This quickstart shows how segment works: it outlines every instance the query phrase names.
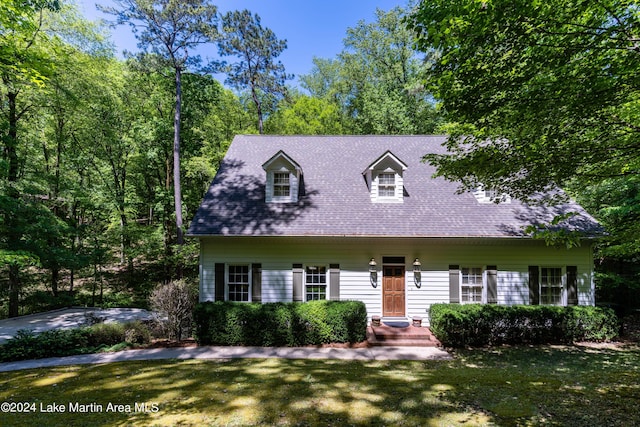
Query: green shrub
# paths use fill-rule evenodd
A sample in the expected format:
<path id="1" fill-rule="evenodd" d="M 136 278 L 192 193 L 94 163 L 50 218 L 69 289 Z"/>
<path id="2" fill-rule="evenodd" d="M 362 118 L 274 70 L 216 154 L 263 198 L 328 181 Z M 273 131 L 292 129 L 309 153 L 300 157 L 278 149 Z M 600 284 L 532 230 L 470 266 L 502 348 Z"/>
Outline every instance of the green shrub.
<path id="1" fill-rule="evenodd" d="M 124 324 L 124 342 L 134 344 L 148 344 L 151 340 L 151 333 L 149 327 L 144 323 L 140 321 L 135 321 Z"/>
<path id="2" fill-rule="evenodd" d="M 620 324 L 614 310 L 607 308 L 588 306 L 576 306 L 569 309 L 567 315 L 567 330 L 574 341 L 607 341 L 617 336 L 620 329 Z"/>
<path id="3" fill-rule="evenodd" d="M 21 302 L 21 306 L 25 313 L 29 313 L 42 312 L 57 309 L 70 307 L 76 305 L 75 296 L 76 292 L 59 291 L 57 296 L 53 296 L 50 291 L 38 291 L 34 291 L 27 295 Z"/>
<path id="4" fill-rule="evenodd" d="M 599 341 L 610 340 L 618 335 L 618 322 L 614 312 L 610 309 L 588 306 L 576 306 L 566 307 L 521 305 L 515 306 L 471 304 L 433 304 L 430 310 L 430 329 L 444 345 L 453 347 L 510 344 L 528 344 L 569 343 L 579 341 Z"/>
<path id="5" fill-rule="evenodd" d="M 124 336 L 125 334 L 124 325 L 120 323 L 99 323 L 87 328 L 89 335 L 89 344 L 94 347 L 98 347 L 102 345 L 111 346 L 125 341 Z"/>
<path id="6" fill-rule="evenodd" d="M 126 323 L 104 323 L 96 324 L 88 328 L 88 341 L 90 346 L 95 348 L 104 347 L 110 347 L 120 343 L 139 344 L 149 343 L 151 340 L 151 334 L 147 325 L 140 321 L 135 321 Z"/>
<path id="7" fill-rule="evenodd" d="M 134 296 L 127 292 L 117 292 L 113 293 L 109 292 L 104 294 L 100 303 L 99 306 L 103 308 L 136 307 L 140 306 L 134 300 Z"/>
<path id="8" fill-rule="evenodd" d="M 363 303 L 356 301 L 313 301 L 306 303 L 278 303 L 256 304 L 225 302 L 208 302 L 198 304 L 194 312 L 194 325 L 196 341 L 202 345 L 298 346 L 334 343 L 354 343 L 366 340 L 367 312 Z"/>
<path id="9" fill-rule="evenodd" d="M 36 334 L 32 331 L 26 330 L 22 330 L 18 331 L 15 337 L 9 340 L 0 347 L 0 361 L 4 362 L 20 360 L 67 356 L 76 354 L 80 354 L 90 352 L 89 341 L 89 333 L 87 328 L 80 329 L 60 330 L 51 330 Z"/>
<path id="10" fill-rule="evenodd" d="M 51 330 L 39 333 L 28 330 L 19 330 L 15 336 L 0 346 L 0 362 L 57 357 L 97 352 L 107 349 L 111 351 L 121 349 L 129 344 L 142 344 L 150 342 L 150 333 L 148 327 L 140 321 L 123 324 L 119 323 L 101 323 L 88 327 L 65 330 Z"/>

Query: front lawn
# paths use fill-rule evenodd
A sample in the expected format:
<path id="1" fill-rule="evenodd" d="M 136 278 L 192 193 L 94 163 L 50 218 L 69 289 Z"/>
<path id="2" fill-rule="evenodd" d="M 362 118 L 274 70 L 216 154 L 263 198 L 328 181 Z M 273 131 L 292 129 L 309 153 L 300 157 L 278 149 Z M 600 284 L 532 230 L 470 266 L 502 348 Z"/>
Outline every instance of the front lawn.
<path id="1" fill-rule="evenodd" d="M 619 426 L 640 425 L 637 404 L 640 400 L 640 348 L 631 346 L 626 349 L 549 346 L 468 350 L 458 351 L 454 361 L 383 361 L 378 362 L 268 359 L 263 360 L 201 361 L 140 361 L 91 366 L 64 367 L 0 373 L 0 403 L 24 413 L 0 412 L 0 426 L 48 426 L 175 425 L 188 426 L 225 425 L 367 425 L 443 426 L 506 425 Z"/>

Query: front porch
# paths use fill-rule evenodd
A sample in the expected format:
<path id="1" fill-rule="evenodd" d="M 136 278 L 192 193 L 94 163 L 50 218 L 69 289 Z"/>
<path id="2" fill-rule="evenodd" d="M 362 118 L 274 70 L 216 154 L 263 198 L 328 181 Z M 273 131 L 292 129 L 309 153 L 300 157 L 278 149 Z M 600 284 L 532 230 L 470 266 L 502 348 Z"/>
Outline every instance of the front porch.
<path id="1" fill-rule="evenodd" d="M 412 323 L 409 319 L 403 318 L 379 318 L 379 316 L 374 316 L 371 323 L 367 329 L 367 340 L 370 346 L 401 346 L 424 347 L 441 347 L 441 344 L 433 334 L 428 327 L 420 326 L 419 322 Z"/>

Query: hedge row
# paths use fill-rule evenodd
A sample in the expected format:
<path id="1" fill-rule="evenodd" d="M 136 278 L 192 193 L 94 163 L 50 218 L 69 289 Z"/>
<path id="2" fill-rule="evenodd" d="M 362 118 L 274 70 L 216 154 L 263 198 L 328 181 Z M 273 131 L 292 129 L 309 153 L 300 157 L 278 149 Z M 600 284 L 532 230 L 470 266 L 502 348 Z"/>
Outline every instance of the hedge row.
<path id="1" fill-rule="evenodd" d="M 520 305 L 515 306 L 469 304 L 433 304 L 430 310 L 430 329 L 444 346 L 455 347 L 495 345 L 504 344 L 541 344 L 568 343 L 580 341 L 604 341 L 612 339 L 618 335 L 619 327 L 617 317 L 612 309 L 588 306 L 577 306 L 565 307 Z"/>
<path id="2" fill-rule="evenodd" d="M 313 301 L 305 303 L 267 303 L 263 304 L 224 302 L 206 302 L 198 304 L 194 312 L 194 336 L 198 344 L 205 345 L 293 346 L 316 345 L 330 343 L 354 343 L 366 340 L 367 314 L 365 305 L 359 301 Z"/>
<path id="3" fill-rule="evenodd" d="M 64 330 L 51 330 L 38 333 L 28 330 L 19 330 L 15 336 L 0 346 L 0 362 L 4 362 L 53 357 L 58 357 L 99 352 L 117 345 L 126 343 L 133 344 L 149 343 L 151 336 L 148 328 L 142 322 L 131 322 L 125 324 L 117 323 L 99 324 L 88 327 Z"/>

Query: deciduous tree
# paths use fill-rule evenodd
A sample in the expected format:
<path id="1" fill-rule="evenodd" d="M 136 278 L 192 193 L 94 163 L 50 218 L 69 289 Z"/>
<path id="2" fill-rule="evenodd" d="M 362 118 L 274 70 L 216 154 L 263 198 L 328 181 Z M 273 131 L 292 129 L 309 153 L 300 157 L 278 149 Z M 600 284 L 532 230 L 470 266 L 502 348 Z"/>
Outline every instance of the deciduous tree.
<path id="1" fill-rule="evenodd" d="M 0 173 L 2 193 L 0 209 L 2 216 L 2 227 L 6 233 L 0 243 L 7 249 L 2 249 L 2 257 L 9 266 L 9 317 L 18 316 L 18 300 L 20 285 L 19 273 L 25 259 L 33 259 L 33 256 L 22 249 L 23 233 L 24 229 L 20 225 L 20 212 L 26 209 L 21 198 L 19 145 L 20 141 L 19 123 L 31 108 L 29 103 L 21 103 L 21 95 L 32 86 L 42 87 L 52 68 L 51 51 L 47 49 L 49 38 L 42 30 L 43 18 L 47 12 L 59 10 L 58 1 L 36 1 L 30 2 L 15 0 L 0 5 L 0 94 L 2 98 L 3 126 L 2 136 L 3 152 Z"/>
<path id="2" fill-rule="evenodd" d="M 630 283 L 637 282 L 637 261 L 640 251 L 637 223 L 640 210 L 640 73 L 640 13 L 636 2 L 624 0 L 585 1 L 549 0 L 494 0 L 481 2 L 470 0 L 434 0 L 421 2 L 407 22 L 417 36 L 420 50 L 437 49 L 438 56 L 426 73 L 427 87 L 433 91 L 449 121 L 448 155 L 430 155 L 425 158 L 439 169 L 437 174 L 448 179 L 462 182 L 462 189 L 471 189 L 483 184 L 524 200 L 559 186 L 570 189 L 577 199 L 607 227 L 608 234 L 597 246 L 597 257 L 604 269 L 603 277 L 617 287 L 621 279 L 609 280 L 607 271 L 622 275 L 634 270 L 636 276 Z M 627 303 L 630 299 L 624 295 L 619 302 Z"/>
<path id="3" fill-rule="evenodd" d="M 342 117 L 337 104 L 331 102 L 327 99 L 313 97 L 302 95 L 295 95 L 291 101 L 285 100 L 281 101 L 278 110 L 270 116 L 266 122 L 266 132 L 274 134 L 307 135 L 337 135 L 345 133 L 342 123 Z"/>
<path id="4" fill-rule="evenodd" d="M 406 12 L 403 8 L 397 7 L 389 11 L 376 10 L 376 22 L 359 21 L 356 26 L 348 29 L 344 42 L 344 48 L 337 58 L 330 60 L 315 58 L 312 73 L 301 77 L 302 84 L 313 96 L 326 98 L 339 104 L 351 131 L 358 134 L 421 134 L 433 132 L 438 124 L 438 118 L 431 95 L 422 85 L 420 72 L 429 55 L 420 55 L 413 47 L 414 36 L 403 23 Z"/>
<path id="5" fill-rule="evenodd" d="M 587 183 L 610 177 L 637 175 L 640 170 L 640 16 L 636 2 L 623 0 L 587 1 L 496 0 L 483 2 L 471 0 L 436 0 L 421 2 L 408 21 L 418 38 L 418 46 L 423 50 L 437 49 L 437 59 L 427 71 L 427 83 L 438 99 L 450 122 L 449 155 L 429 156 L 428 160 L 438 166 L 438 175 L 463 182 L 466 188 L 473 188 L 480 182 L 524 199 L 538 191 L 543 191 L 577 177 Z"/>

